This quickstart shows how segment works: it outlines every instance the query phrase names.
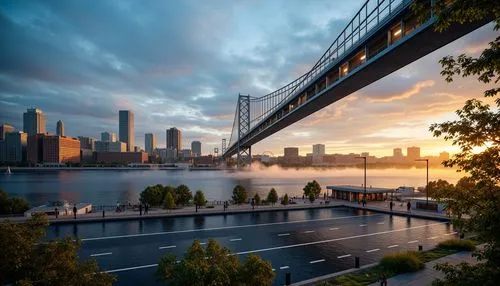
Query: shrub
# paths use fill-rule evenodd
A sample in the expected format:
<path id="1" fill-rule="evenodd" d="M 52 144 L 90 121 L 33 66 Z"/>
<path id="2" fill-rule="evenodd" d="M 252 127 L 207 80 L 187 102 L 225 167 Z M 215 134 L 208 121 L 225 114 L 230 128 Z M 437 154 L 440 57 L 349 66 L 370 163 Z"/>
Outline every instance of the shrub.
<path id="1" fill-rule="evenodd" d="M 268 194 L 266 202 L 271 203 L 273 206 L 278 200 L 278 196 L 276 191 L 273 187 Z"/>
<path id="2" fill-rule="evenodd" d="M 284 205 L 288 205 L 289 203 L 289 199 L 288 194 L 285 194 L 284 199 L 283 197 L 282 204 Z"/>
<path id="3" fill-rule="evenodd" d="M 9 195 L 4 191 L 0 189 L 0 214 L 11 214 L 22 213 L 29 209 L 29 205 L 25 199 L 21 197 L 9 197 Z"/>
<path id="4" fill-rule="evenodd" d="M 395 273 L 399 273 L 414 272 L 420 270 L 424 268 L 424 264 L 419 257 L 418 253 L 411 251 L 406 252 L 400 252 L 388 254 L 384 256 L 380 262 L 381 267 L 387 271 L 390 271 Z"/>
<path id="5" fill-rule="evenodd" d="M 475 247 L 474 243 L 470 240 L 450 239 L 439 243 L 438 247 L 445 249 L 449 249 L 463 251 L 472 251 L 476 248 Z"/>
<path id="6" fill-rule="evenodd" d="M 255 205 L 260 205 L 261 203 L 261 199 L 258 193 L 256 193 L 254 197 L 254 201 Z"/>
<path id="7" fill-rule="evenodd" d="M 247 193 L 244 187 L 240 185 L 236 185 L 233 190 L 233 194 L 232 198 L 233 200 L 236 204 L 241 204 L 246 202 L 247 200 Z"/>

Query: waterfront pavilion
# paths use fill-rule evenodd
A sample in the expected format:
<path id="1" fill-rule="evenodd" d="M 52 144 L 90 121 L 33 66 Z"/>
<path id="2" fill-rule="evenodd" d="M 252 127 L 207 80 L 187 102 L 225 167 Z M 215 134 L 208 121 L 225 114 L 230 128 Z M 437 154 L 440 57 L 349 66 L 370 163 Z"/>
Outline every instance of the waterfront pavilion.
<path id="1" fill-rule="evenodd" d="M 352 186 L 327 186 L 327 193 L 329 189 L 331 192 L 331 198 L 340 200 L 353 201 L 360 201 L 363 199 L 364 191 L 364 187 Z M 382 201 L 388 198 L 394 191 L 394 189 L 386 188 L 374 188 L 370 186 L 369 188 L 366 188 L 366 201 Z"/>

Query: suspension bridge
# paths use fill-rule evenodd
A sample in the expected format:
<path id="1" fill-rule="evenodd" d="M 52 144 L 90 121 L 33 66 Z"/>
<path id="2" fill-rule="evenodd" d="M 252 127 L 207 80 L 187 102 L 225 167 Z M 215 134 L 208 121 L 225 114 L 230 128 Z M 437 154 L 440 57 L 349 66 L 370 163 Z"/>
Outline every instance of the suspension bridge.
<path id="1" fill-rule="evenodd" d="M 252 145 L 321 109 L 407 65 L 420 58 L 482 26 L 487 22 L 456 25 L 441 33 L 435 31 L 432 27 L 436 20 L 431 8 L 435 0 L 428 1 L 429 12 L 427 21 L 422 21 L 411 11 L 410 6 L 415 0 L 367 0 L 310 70 L 288 84 L 268 94 L 258 97 L 239 93 L 229 144 L 223 138 L 222 157 L 226 159 L 236 155 L 236 164 L 240 167 L 251 163 L 251 149 Z"/>

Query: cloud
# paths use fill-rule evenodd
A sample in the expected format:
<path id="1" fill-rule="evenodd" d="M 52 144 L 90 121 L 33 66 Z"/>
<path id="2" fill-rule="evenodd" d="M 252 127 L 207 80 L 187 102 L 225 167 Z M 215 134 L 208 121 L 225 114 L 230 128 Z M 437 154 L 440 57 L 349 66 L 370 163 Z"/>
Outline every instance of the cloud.
<path id="1" fill-rule="evenodd" d="M 431 87 L 435 85 L 435 81 L 433 80 L 428 80 L 420 82 L 419 82 L 412 86 L 412 88 L 400 94 L 392 95 L 390 97 L 382 98 L 369 98 L 369 102 L 375 103 L 380 102 L 392 102 L 392 101 L 408 99 L 413 96 L 420 93 L 422 89 Z"/>

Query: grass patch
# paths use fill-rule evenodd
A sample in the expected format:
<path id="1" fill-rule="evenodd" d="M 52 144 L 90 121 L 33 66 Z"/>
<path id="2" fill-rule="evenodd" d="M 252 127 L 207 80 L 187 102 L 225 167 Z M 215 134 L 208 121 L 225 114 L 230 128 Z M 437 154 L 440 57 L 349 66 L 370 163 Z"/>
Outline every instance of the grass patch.
<path id="1" fill-rule="evenodd" d="M 475 250 L 475 244 L 470 240 L 450 239 L 439 243 L 438 247 L 444 249 L 448 249 L 462 251 L 471 251 Z"/>
<path id="2" fill-rule="evenodd" d="M 381 259 L 380 264 L 381 267 L 388 272 L 393 272 L 397 274 L 399 273 L 414 272 L 420 270 L 424 268 L 424 263 L 420 257 L 419 253 L 412 251 L 405 252 L 401 252 L 391 253 L 386 255 Z"/>

